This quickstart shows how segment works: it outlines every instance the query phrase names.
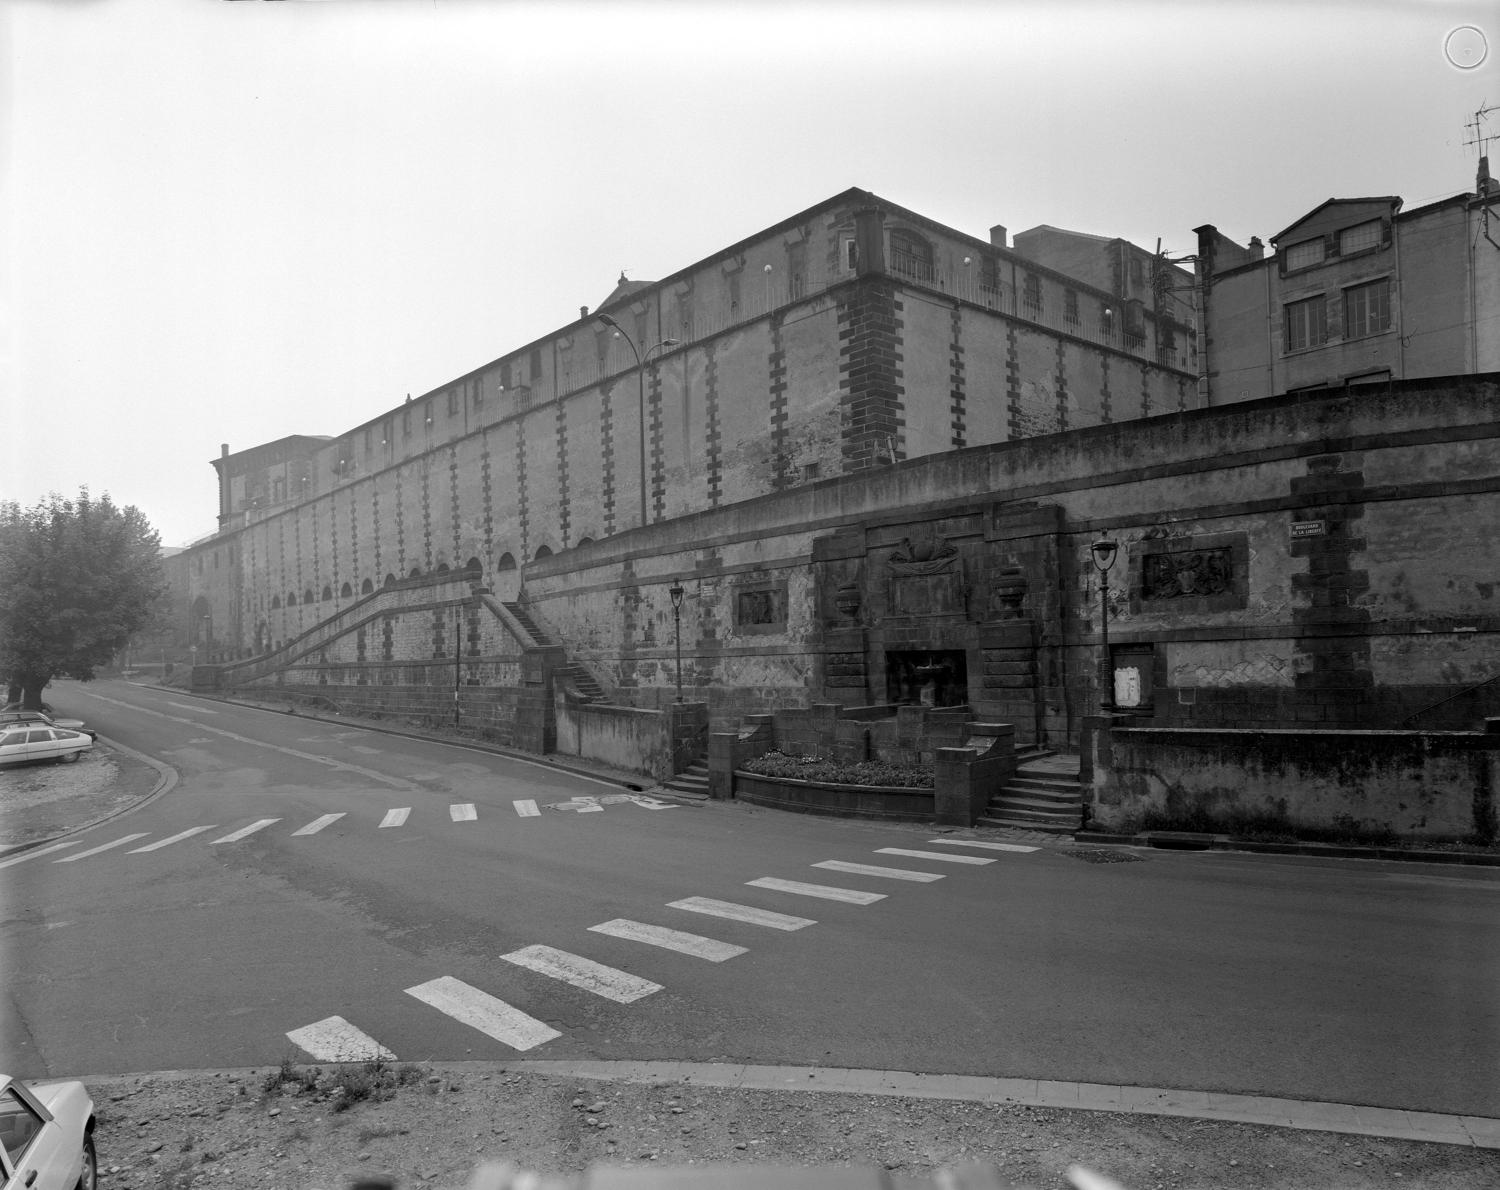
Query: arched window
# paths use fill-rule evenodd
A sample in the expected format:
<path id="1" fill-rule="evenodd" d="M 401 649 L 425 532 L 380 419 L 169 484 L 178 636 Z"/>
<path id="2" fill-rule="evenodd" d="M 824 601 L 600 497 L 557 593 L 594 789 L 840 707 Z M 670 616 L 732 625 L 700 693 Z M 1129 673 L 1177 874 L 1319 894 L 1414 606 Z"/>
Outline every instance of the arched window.
<path id="1" fill-rule="evenodd" d="M 368 595 L 374 592 L 374 586 L 372 580 L 366 577 L 361 586 L 361 595 Z"/>
<path id="2" fill-rule="evenodd" d="M 295 592 L 289 592 L 286 601 L 286 607 L 292 607 L 297 605 L 297 598 Z"/>
<path id="3" fill-rule="evenodd" d="M 340 592 L 340 598 L 350 598 L 353 594 L 353 590 L 349 581 L 342 584 Z M 368 579 L 365 584 L 368 585 Z"/>
<path id="4" fill-rule="evenodd" d="M 422 573 L 419 567 L 413 567 L 408 577 L 414 579 L 420 577 Z"/>
<path id="5" fill-rule="evenodd" d="M 281 600 L 279 595 L 273 597 L 270 604 L 271 610 L 279 610 L 281 607 Z"/>
<path id="6" fill-rule="evenodd" d="M 304 591 L 302 603 L 307 604 L 311 604 L 314 600 L 314 594 L 313 589 L 310 587 Z"/>
<path id="7" fill-rule="evenodd" d="M 548 546 L 544 545 L 537 548 L 535 556 L 535 560 L 539 561 L 545 558 L 552 556 L 552 552 Z"/>
<path id="8" fill-rule="evenodd" d="M 579 539 L 575 546 L 580 548 L 584 546 L 592 544 L 594 539 L 590 537 L 586 536 Z"/>
<path id="9" fill-rule="evenodd" d="M 471 557 L 467 562 L 465 566 L 466 571 L 477 576 L 482 573 L 482 565 L 478 557 Z"/>
<path id="10" fill-rule="evenodd" d="M 440 562 L 436 568 L 435 573 L 440 574 L 444 574 L 449 573 L 450 569 L 446 562 Z"/>
<path id="11" fill-rule="evenodd" d="M 394 586 L 397 581 L 393 573 L 388 573 L 385 577 L 383 586 L 388 588 Z"/>
<path id="12" fill-rule="evenodd" d="M 321 597 L 322 601 L 330 601 L 333 597 L 333 591 L 331 585 L 326 585 L 323 589 Z"/>
<path id="13" fill-rule="evenodd" d="M 914 232 L 899 228 L 893 228 L 890 233 L 891 261 L 891 270 L 919 281 L 933 281 L 934 275 L 932 247 L 926 240 Z"/>
<path id="14" fill-rule="evenodd" d="M 517 566 L 514 556 L 509 552 L 504 552 L 498 560 L 496 566 L 497 571 L 503 572 L 516 570 Z"/>

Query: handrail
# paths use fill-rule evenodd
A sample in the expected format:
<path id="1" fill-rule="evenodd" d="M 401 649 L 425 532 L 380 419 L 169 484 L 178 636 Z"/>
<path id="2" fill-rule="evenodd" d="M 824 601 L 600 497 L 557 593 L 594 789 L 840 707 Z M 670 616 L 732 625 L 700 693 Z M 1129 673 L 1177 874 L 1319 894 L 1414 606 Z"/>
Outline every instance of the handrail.
<path id="1" fill-rule="evenodd" d="M 1500 681 L 1500 674 L 1496 674 L 1446 697 L 1405 717 L 1401 722 L 1401 726 L 1405 726 L 1411 723 L 1416 719 L 1451 702 L 1469 695 L 1486 686 Z"/>

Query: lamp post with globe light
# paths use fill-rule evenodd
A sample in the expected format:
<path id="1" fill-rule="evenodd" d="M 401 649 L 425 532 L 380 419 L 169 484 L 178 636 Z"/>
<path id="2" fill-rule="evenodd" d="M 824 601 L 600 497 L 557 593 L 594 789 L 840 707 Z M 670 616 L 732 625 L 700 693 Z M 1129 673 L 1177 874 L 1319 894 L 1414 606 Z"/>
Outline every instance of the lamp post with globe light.
<path id="1" fill-rule="evenodd" d="M 674 338 L 666 338 L 648 348 L 642 353 L 632 338 L 612 316 L 601 313 L 596 315 L 597 321 L 612 330 L 628 344 L 637 363 L 640 425 L 639 459 L 640 473 L 640 524 L 644 527 L 647 522 L 646 430 L 644 372 L 653 352 L 677 346 L 680 341 Z"/>

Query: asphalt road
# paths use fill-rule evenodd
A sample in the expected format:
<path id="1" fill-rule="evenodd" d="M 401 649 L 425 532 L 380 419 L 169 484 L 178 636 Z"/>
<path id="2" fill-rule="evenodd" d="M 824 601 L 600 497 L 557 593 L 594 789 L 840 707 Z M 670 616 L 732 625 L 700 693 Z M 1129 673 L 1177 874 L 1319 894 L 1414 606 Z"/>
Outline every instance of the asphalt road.
<path id="1" fill-rule="evenodd" d="M 1500 1116 L 1500 870 L 1210 853 L 1143 852 L 1136 862 L 1089 864 L 1058 849 L 988 851 L 937 832 L 782 814 L 736 805 L 652 808 L 603 783 L 484 752 L 259 711 L 116 682 L 53 688 L 54 705 L 181 774 L 172 792 L 49 853 L 0 859 L 5 899 L 0 1068 L 36 1076 L 271 1064 L 300 1050 L 287 1035 L 340 1018 L 403 1060 L 530 1057 L 742 1061 L 1143 1084 Z M 458 987 L 469 1008 L 482 1003 L 531 1033 L 492 1036 L 409 991 Z M 521 963 L 556 952 L 613 968 L 590 991 Z M 673 906 L 701 897 L 815 922 L 789 930 Z M 687 933 L 744 951 L 707 956 L 666 949 L 620 921 Z M 882 895 L 863 904 L 748 883 L 766 878 Z M 941 877 L 919 880 L 814 866 L 832 861 Z M 891 847 L 994 861 L 974 864 L 882 852 Z"/>

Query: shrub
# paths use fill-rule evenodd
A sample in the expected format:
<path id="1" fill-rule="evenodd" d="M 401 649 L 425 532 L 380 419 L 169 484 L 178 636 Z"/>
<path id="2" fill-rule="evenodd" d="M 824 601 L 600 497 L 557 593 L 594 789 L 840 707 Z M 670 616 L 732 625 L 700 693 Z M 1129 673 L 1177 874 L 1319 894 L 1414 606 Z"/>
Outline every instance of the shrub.
<path id="1" fill-rule="evenodd" d="M 881 786 L 915 788 L 932 788 L 934 784 L 933 768 L 926 766 L 900 765 L 877 760 L 848 762 L 812 757 L 793 757 L 777 751 L 772 751 L 743 763 L 742 770 L 761 775 L 799 780 L 867 786 Z"/>

